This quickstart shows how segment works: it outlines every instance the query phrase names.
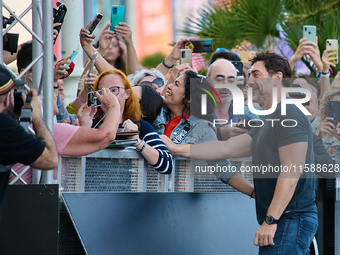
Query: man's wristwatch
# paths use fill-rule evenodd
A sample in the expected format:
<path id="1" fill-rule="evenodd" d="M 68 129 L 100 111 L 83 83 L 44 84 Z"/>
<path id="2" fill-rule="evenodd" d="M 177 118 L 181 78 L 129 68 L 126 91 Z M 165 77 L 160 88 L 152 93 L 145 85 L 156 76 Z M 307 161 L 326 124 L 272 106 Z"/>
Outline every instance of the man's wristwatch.
<path id="1" fill-rule="evenodd" d="M 274 217 L 270 215 L 269 215 L 265 218 L 265 222 L 269 225 L 273 224 L 277 224 L 279 221 L 280 220 L 274 219 Z"/>

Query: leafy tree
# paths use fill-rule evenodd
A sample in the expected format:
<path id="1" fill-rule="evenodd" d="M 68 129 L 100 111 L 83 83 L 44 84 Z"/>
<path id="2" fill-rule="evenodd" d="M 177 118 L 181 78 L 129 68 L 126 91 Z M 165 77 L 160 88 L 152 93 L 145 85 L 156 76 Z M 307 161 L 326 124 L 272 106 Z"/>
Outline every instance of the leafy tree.
<path id="1" fill-rule="evenodd" d="M 318 43 L 321 57 L 326 47 L 326 39 L 338 39 L 340 34 L 340 26 L 337 20 L 340 10 L 340 0 L 231 0 L 219 5 L 212 2 L 200 9 L 199 14 L 200 18 L 188 18 L 181 32 L 188 35 L 204 38 L 212 38 L 214 50 L 219 47 L 231 49 L 232 48 L 238 48 L 242 50 L 261 50 L 272 49 L 277 46 L 277 41 L 279 38 L 279 31 L 283 30 L 285 35 L 284 39 L 294 51 L 298 48 L 299 41 L 302 37 L 302 27 L 304 24 L 309 25 L 314 25 L 317 27 Z M 303 60 L 312 73 L 315 73 L 315 69 L 305 56 Z M 339 66 L 332 69 L 337 73 Z"/>

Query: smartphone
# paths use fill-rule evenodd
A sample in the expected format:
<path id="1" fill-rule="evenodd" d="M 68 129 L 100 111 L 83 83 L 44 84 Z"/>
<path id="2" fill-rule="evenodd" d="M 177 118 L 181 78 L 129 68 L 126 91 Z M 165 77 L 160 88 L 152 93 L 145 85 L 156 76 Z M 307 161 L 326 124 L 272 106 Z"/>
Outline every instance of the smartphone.
<path id="1" fill-rule="evenodd" d="M 181 49 L 180 52 L 180 64 L 182 64 L 192 67 L 192 50 L 190 49 Z"/>
<path id="2" fill-rule="evenodd" d="M 232 61 L 230 62 L 234 65 L 237 70 L 237 76 L 242 76 L 243 74 L 243 63 L 240 61 Z"/>
<path id="3" fill-rule="evenodd" d="M 95 29 L 101 20 L 102 20 L 103 16 L 101 13 L 97 13 L 95 16 L 89 23 L 86 27 L 87 31 L 88 29 L 91 35 Z"/>
<path id="4" fill-rule="evenodd" d="M 211 52 L 212 52 L 212 39 L 193 39 L 189 41 L 186 41 L 185 44 L 185 49 L 191 49 L 193 53 Z"/>
<path id="5" fill-rule="evenodd" d="M 74 50 L 72 54 L 70 59 L 69 60 L 71 63 L 73 61 L 77 54 L 78 54 L 79 50 L 77 49 L 78 50 Z M 66 64 L 66 66 L 69 66 L 71 64 Z"/>
<path id="6" fill-rule="evenodd" d="M 330 56 L 331 57 L 338 57 L 338 40 L 336 39 L 327 39 L 326 42 L 326 49 L 330 50 L 330 52 L 335 53 Z M 334 60 L 329 61 L 334 64 L 338 64 L 338 59 Z"/>
<path id="7" fill-rule="evenodd" d="M 96 91 L 92 91 L 87 94 L 87 106 L 89 107 L 94 106 L 92 107 L 97 107 L 101 106 L 101 102 L 100 101 L 96 96 L 97 91 L 100 95 L 102 95 L 102 91 L 100 90 Z"/>
<path id="8" fill-rule="evenodd" d="M 303 28 L 303 38 L 307 38 L 306 42 L 307 41 L 316 43 L 316 26 L 312 25 L 304 25 Z M 312 46 L 311 44 L 310 46 Z"/>
<path id="9" fill-rule="evenodd" d="M 59 3 L 58 1 L 59 4 L 57 8 L 53 8 L 53 23 L 59 23 L 63 24 L 64 20 L 67 10 L 67 9 L 64 3 Z M 58 35 L 59 35 L 60 30 L 62 25 L 58 26 L 53 28 L 58 31 Z M 55 42 L 58 36 L 54 40 L 54 44 Z"/>
<path id="10" fill-rule="evenodd" d="M 340 101 L 329 100 L 327 103 L 327 117 L 331 117 L 334 119 L 329 122 L 333 123 L 336 127 L 337 123 L 340 123 Z"/>
<path id="11" fill-rule="evenodd" d="M 111 19 L 111 23 L 110 30 L 116 32 L 114 28 L 119 25 L 119 23 L 124 21 L 124 18 L 125 6 L 115 5 L 112 6 Z"/>

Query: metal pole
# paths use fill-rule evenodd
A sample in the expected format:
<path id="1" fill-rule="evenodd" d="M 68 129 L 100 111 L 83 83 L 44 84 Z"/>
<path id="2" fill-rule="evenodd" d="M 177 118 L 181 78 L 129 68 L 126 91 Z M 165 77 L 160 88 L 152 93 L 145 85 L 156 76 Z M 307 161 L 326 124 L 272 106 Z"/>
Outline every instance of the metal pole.
<path id="1" fill-rule="evenodd" d="M 54 99 L 53 82 L 54 78 L 53 61 L 53 0 L 48 0 L 43 2 L 43 37 L 44 47 L 43 70 L 42 80 L 43 84 L 43 103 L 44 115 L 43 117 L 44 121 L 53 134 L 53 130 L 54 122 L 53 124 L 54 106 Z M 40 183 L 47 184 L 53 184 L 53 170 L 49 170 L 47 171 L 43 171 Z M 39 17 L 37 14 L 37 18 Z"/>
<path id="2" fill-rule="evenodd" d="M 0 3 L 0 17 L 1 15 L 0 19 L 1 25 L 3 24 L 2 9 L 2 0 Z M 3 32 L 0 37 L 0 48 L 3 49 Z M 2 53 L 0 55 L 0 63 L 3 64 L 3 50 Z"/>
<path id="3" fill-rule="evenodd" d="M 32 0 L 32 28 L 33 30 L 40 39 L 42 39 L 43 32 L 42 31 L 42 23 L 40 19 L 38 18 L 40 14 L 42 6 L 41 7 L 41 2 L 38 0 Z M 32 71 L 33 84 L 33 88 L 37 90 L 38 89 L 41 82 L 41 80 L 43 69 L 43 59 L 39 59 L 33 66 Z M 36 59 L 40 54 L 43 54 L 43 46 L 34 36 L 32 39 L 32 59 Z M 40 182 L 41 174 L 41 170 L 35 169 L 33 169 L 32 174 L 32 183 L 35 184 L 39 184 Z"/>
<path id="4" fill-rule="evenodd" d="M 83 0 L 65 0 L 63 1 L 67 8 L 67 11 L 61 31 L 62 35 L 61 39 L 62 41 L 62 58 L 65 58 L 72 54 L 73 50 L 79 49 L 78 54 L 74 60 L 75 67 L 72 73 L 68 78 L 64 80 L 65 105 L 73 101 L 77 96 L 78 84 L 79 78 L 83 71 L 83 67 L 84 63 L 83 58 L 83 51 L 80 45 L 79 36 L 80 29 L 84 26 L 83 21 Z"/>

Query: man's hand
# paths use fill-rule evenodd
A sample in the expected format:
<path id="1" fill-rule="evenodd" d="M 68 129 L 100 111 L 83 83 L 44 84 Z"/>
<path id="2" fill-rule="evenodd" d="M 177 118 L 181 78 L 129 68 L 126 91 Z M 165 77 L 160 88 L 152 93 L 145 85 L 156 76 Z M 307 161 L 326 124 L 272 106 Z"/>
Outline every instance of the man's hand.
<path id="1" fill-rule="evenodd" d="M 269 225 L 265 222 L 263 222 L 263 223 L 259 229 L 257 231 L 255 235 L 253 243 L 257 246 L 267 246 L 271 245 L 271 246 L 275 245 L 274 241 L 273 241 L 277 228 L 277 224 L 273 224 Z"/>
<path id="2" fill-rule="evenodd" d="M 31 115 L 32 119 L 37 119 L 42 117 L 41 108 L 41 102 L 38 96 L 37 95 L 37 91 L 33 89 L 31 89 L 28 93 L 32 95 L 31 104 L 32 109 L 32 113 Z"/>
<path id="3" fill-rule="evenodd" d="M 248 130 L 244 128 L 240 128 L 235 126 L 236 124 L 233 126 L 230 125 L 232 124 L 230 124 L 220 127 L 220 132 L 222 136 L 221 139 L 223 140 L 227 140 L 231 138 L 245 133 L 249 131 Z"/>

